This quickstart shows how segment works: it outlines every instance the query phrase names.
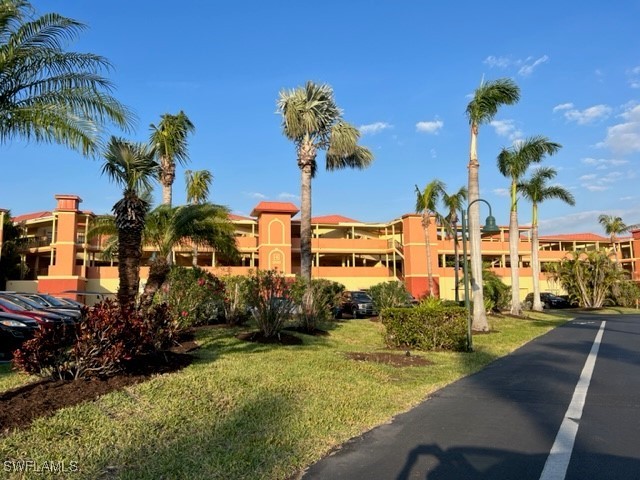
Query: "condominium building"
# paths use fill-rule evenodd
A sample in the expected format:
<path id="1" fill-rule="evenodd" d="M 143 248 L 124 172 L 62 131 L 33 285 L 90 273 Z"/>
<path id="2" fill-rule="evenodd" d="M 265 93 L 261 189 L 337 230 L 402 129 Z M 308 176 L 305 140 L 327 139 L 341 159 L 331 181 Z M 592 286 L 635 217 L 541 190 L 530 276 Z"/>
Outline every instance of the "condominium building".
<path id="1" fill-rule="evenodd" d="M 416 299 L 428 293 L 427 248 L 428 241 L 436 293 L 442 298 L 454 299 L 456 280 L 463 277 L 461 271 L 456 272 L 456 251 L 453 238 L 432 220 L 425 235 L 421 215 L 409 213 L 392 220 L 378 223 L 362 222 L 339 215 L 312 217 L 312 277 L 329 279 L 344 284 L 347 289 L 364 289 L 381 282 L 395 280 L 403 282 Z M 84 299 L 82 292 L 116 293 L 118 286 L 118 272 L 116 261 L 104 259 L 102 253 L 106 238 L 88 239 L 86 234 L 96 217 L 92 212 L 80 209 L 81 199 L 75 195 L 55 195 L 55 209 L 17 216 L 12 221 L 21 225 L 28 242 L 22 252 L 23 278 L 9 281 L 7 288 L 18 291 L 38 291 Z M 245 275 L 256 269 L 276 269 L 286 275 L 292 276 L 300 273 L 300 221 L 296 218 L 299 208 L 290 202 L 264 202 L 258 203 L 248 217 L 231 215 L 230 219 L 235 226 L 240 260 L 232 264 L 226 263 L 210 248 L 198 247 L 197 265 L 216 275 Z M 612 247 L 610 238 L 590 233 L 548 235 L 540 238 L 539 256 L 543 269 L 540 278 L 542 291 L 561 292 L 561 287 L 545 274 L 546 264 L 560 261 L 568 252 Z M 507 227 L 501 227 L 499 233 L 483 236 L 481 246 L 483 260 L 506 284 L 510 284 L 510 259 Z M 625 237 L 616 240 L 619 260 L 635 281 L 640 281 L 640 229 Z M 518 245 L 521 300 L 532 290 L 531 251 L 530 228 L 521 226 Z M 193 252 L 191 246 L 185 245 L 174 249 L 174 264 L 192 266 Z M 148 264 L 153 252 L 152 247 L 144 246 L 141 273 L 142 285 L 148 275 Z"/>

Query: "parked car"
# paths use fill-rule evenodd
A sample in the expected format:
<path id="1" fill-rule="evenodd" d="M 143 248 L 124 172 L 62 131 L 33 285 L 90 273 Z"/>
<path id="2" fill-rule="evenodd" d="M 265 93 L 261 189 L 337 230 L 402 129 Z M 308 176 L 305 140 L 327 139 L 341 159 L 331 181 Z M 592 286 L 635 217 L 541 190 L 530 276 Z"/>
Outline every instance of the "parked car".
<path id="1" fill-rule="evenodd" d="M 7 294 L 7 298 L 26 308 L 28 306 L 37 310 L 43 310 L 68 317 L 77 322 L 81 320 L 83 315 L 81 310 L 72 306 L 63 304 L 53 305 L 51 301 L 47 302 L 39 297 L 32 296 L 28 294 Z"/>
<path id="2" fill-rule="evenodd" d="M 5 360 L 10 360 L 14 351 L 19 348 L 27 340 L 33 337 L 36 330 L 40 327 L 36 321 L 26 316 L 0 312 L 0 361 Z"/>
<path id="3" fill-rule="evenodd" d="M 12 313 L 27 316 L 33 319 L 41 325 L 39 326 L 48 327 L 59 325 L 73 325 L 76 323 L 68 317 L 41 310 L 33 309 L 29 309 L 17 304 L 4 296 L 0 295 L 0 312 Z"/>
<path id="4" fill-rule="evenodd" d="M 350 316 L 353 318 L 359 318 L 367 316 L 374 316 L 378 314 L 374 308 L 372 299 L 365 291 L 344 291 L 341 296 L 339 303 L 335 309 L 335 318 L 341 318 L 345 314 Z"/>
<path id="5" fill-rule="evenodd" d="M 544 309 L 554 309 L 567 308 L 571 307 L 570 302 L 566 299 L 562 297 L 556 295 L 549 292 L 540 292 L 540 298 Z M 528 308 L 532 308 L 533 302 L 533 293 L 529 293 L 525 298 L 525 304 Z"/>
<path id="6" fill-rule="evenodd" d="M 78 310 L 80 310 L 85 306 L 79 302 L 73 300 L 62 298 L 55 297 L 51 295 L 42 293 L 24 293 L 20 295 L 30 298 L 44 306 L 51 308 L 58 308 L 67 309 L 72 308 Z"/>

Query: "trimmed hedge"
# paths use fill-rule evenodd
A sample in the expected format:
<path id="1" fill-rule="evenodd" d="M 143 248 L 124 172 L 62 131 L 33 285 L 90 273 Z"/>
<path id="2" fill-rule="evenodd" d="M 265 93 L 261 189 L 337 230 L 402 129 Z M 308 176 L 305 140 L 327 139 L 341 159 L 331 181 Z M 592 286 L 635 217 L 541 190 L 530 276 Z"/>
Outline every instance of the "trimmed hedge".
<path id="1" fill-rule="evenodd" d="M 396 308 L 384 309 L 381 313 L 381 318 L 385 328 L 385 342 L 390 347 L 410 348 L 422 350 L 444 350 L 465 351 L 467 326 L 466 321 L 467 314 L 465 308 L 457 306 L 431 305 L 420 305 L 414 308 Z"/>

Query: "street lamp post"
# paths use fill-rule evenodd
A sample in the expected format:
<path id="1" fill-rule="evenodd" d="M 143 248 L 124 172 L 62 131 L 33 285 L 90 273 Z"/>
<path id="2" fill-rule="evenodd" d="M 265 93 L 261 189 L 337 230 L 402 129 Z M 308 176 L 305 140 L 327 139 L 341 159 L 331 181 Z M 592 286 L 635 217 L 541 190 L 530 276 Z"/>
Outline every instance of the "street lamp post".
<path id="1" fill-rule="evenodd" d="M 461 209 L 463 246 L 463 261 L 464 283 L 464 297 L 467 316 L 467 351 L 473 351 L 472 330 L 472 318 L 469 294 L 469 285 L 470 281 L 468 268 L 467 247 L 467 238 L 468 232 L 467 219 L 470 207 L 477 202 L 483 202 L 489 207 L 489 215 L 486 220 L 485 224 L 482 228 L 482 233 L 496 233 L 500 231 L 492 214 L 492 208 L 488 201 L 478 198 L 469 203 L 465 209 Z"/>

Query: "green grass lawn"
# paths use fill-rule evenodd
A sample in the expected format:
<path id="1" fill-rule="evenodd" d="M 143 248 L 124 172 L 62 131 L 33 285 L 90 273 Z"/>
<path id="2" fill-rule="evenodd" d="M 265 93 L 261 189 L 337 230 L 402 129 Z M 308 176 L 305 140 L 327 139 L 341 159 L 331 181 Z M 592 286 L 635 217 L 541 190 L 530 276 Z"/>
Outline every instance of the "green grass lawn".
<path id="1" fill-rule="evenodd" d="M 546 314 L 531 314 L 532 319 L 491 318 L 492 328 L 499 333 L 474 336 L 474 353 L 412 352 L 434 362 L 429 366 L 397 368 L 388 365 L 348 360 L 344 353 L 383 351 L 382 324 L 363 320 L 339 322 L 326 337 L 300 336 L 305 340 L 302 346 L 269 346 L 242 342 L 233 337 L 238 330 L 219 328 L 199 332 L 198 340 L 202 347 L 196 353 L 196 361 L 183 371 L 158 376 L 147 382 L 102 397 L 97 401 L 62 410 L 51 417 L 38 420 L 29 428 L 0 439 L 0 457 L 1 461 L 30 459 L 39 464 L 57 461 L 74 462 L 79 471 L 66 474 L 66 478 L 187 479 L 284 479 L 327 454 L 332 448 L 414 406 L 441 387 L 486 365 L 565 321 L 566 317 Z M 0 367 L 0 390 L 10 388 L 27 380 L 4 365 Z M 3 472 L 7 478 L 34 478 L 28 474 Z M 50 478 L 65 478 L 53 473 Z"/>

